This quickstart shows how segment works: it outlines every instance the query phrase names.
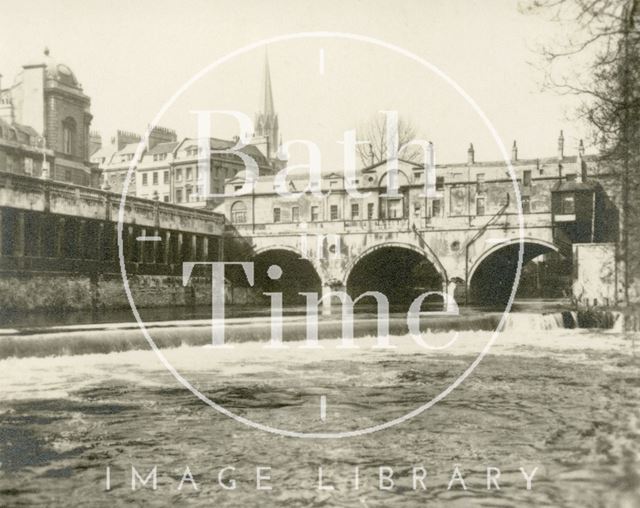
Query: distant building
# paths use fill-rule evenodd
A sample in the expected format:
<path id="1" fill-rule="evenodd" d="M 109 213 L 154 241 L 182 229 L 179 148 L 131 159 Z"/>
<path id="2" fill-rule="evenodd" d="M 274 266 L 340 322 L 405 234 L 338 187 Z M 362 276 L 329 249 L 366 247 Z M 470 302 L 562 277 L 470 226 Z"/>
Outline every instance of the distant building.
<path id="1" fill-rule="evenodd" d="M 15 123 L 10 123 L 0 118 L 0 170 L 29 176 L 42 177 L 44 164 L 46 174 L 54 161 L 54 151 L 43 147 L 42 137 L 32 128 Z"/>
<path id="2" fill-rule="evenodd" d="M 90 98 L 84 93 L 81 85 L 69 67 L 56 61 L 50 56 L 49 51 L 45 50 L 43 59 L 37 63 L 23 66 L 10 87 L 0 90 L 0 118 L 3 122 L 3 138 L 14 144 L 10 147 L 2 143 L 3 154 L 0 158 L 0 171 L 9 171 L 41 177 L 43 162 L 45 167 L 45 177 L 86 186 L 98 183 L 97 169 L 89 163 L 91 140 L 89 130 L 92 118 L 90 111 Z M 8 133 L 9 138 L 4 138 L 4 131 Z M 17 141 L 21 148 L 15 146 Z"/>
<path id="3" fill-rule="evenodd" d="M 174 130 L 156 126 L 150 133 L 148 142 L 135 169 L 135 176 L 128 188 L 128 193 L 139 197 L 184 205 L 197 208 L 215 208 L 223 203 L 223 198 L 212 198 L 211 194 L 223 194 L 226 180 L 234 178 L 237 173 L 246 168 L 242 158 L 232 153 L 218 153 L 233 148 L 239 139 L 229 140 L 210 138 L 209 143 L 210 150 L 209 175 L 199 174 L 198 162 L 200 150 L 197 138 L 185 138 L 179 141 Z M 268 60 L 265 59 L 263 99 L 263 110 L 256 114 L 254 135 L 249 144 L 239 150 L 256 161 L 260 175 L 271 175 L 286 164 L 276 157 L 279 145 L 279 133 L 278 118 L 275 112 Z M 132 161 L 142 138 L 140 134 L 119 130 L 107 146 L 102 144 L 99 134 L 93 133 L 90 141 L 95 148 L 91 156 L 91 161 L 102 173 L 102 188 L 121 193 Z"/>
<path id="4" fill-rule="evenodd" d="M 484 215 L 488 219 L 506 206 L 505 214 L 518 214 L 518 208 L 512 177 L 503 161 L 483 162 L 476 161 L 474 147 L 469 145 L 466 163 L 437 165 L 433 197 L 424 198 L 425 170 L 421 164 L 401 160 L 398 164 L 398 196 L 387 196 L 388 169 L 386 161 L 358 170 L 352 186 L 367 197 L 353 197 L 346 191 L 346 182 L 342 170 L 323 174 L 321 184 L 322 198 L 306 193 L 297 199 L 282 196 L 274 186 L 273 176 L 259 177 L 252 193 L 236 196 L 232 195 L 244 184 L 244 172 L 226 183 L 225 215 L 241 230 L 258 228 L 276 231 L 297 230 L 301 223 L 324 223 L 323 228 L 327 233 L 370 223 L 377 225 L 387 222 L 400 228 L 414 225 L 420 228 L 445 229 L 459 227 L 459 222 Z M 596 157 L 585 157 L 582 145 L 577 156 L 564 156 L 564 140 L 560 134 L 557 156 L 537 159 L 519 160 L 515 143 L 511 160 L 518 186 L 523 214 L 530 215 L 553 213 L 559 242 L 615 241 L 615 232 L 604 228 L 602 223 L 594 222 L 594 206 L 608 206 L 598 200 L 591 206 L 596 187 L 586 179 L 596 166 Z M 292 173 L 287 184 L 289 193 L 304 192 L 308 183 L 308 174 Z M 603 210 L 601 216 L 609 216 L 611 211 Z"/>
<path id="5" fill-rule="evenodd" d="M 198 166 L 199 151 L 198 140 L 194 138 L 185 138 L 179 142 L 174 131 L 161 127 L 155 127 L 150 134 L 148 146 L 144 147 L 141 157 L 135 168 L 135 176 L 128 189 L 128 194 L 144 198 L 199 208 L 214 208 L 223 202 L 222 198 L 206 198 L 205 193 L 209 195 L 223 193 L 226 179 L 232 178 L 246 166 L 238 155 L 216 152 L 233 148 L 237 141 L 211 138 L 209 144 L 211 150 L 209 164 L 210 170 L 207 178 L 199 173 Z M 130 132 L 118 131 L 109 147 L 103 147 L 96 151 L 91 159 L 103 171 L 103 188 L 116 192 L 122 192 L 124 182 L 141 140 L 141 136 Z M 270 174 L 272 170 L 265 155 L 255 146 L 247 145 L 241 149 L 242 153 L 251 156 L 258 166 L 260 174 Z"/>

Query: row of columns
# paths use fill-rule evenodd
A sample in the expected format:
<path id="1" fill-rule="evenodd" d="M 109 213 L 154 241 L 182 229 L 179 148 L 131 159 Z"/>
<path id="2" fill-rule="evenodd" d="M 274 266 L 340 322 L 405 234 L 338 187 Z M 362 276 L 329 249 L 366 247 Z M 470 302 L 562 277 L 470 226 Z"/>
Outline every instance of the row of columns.
<path id="1" fill-rule="evenodd" d="M 59 258 L 104 261 L 118 261 L 117 223 L 73 217 L 66 217 L 38 212 L 0 208 L 0 256 L 47 258 Z M 178 264 L 184 261 L 220 261 L 223 253 L 222 238 L 211 236 L 124 224 L 123 235 L 125 261 L 147 264 Z M 153 236 L 157 241 L 142 240 Z"/>

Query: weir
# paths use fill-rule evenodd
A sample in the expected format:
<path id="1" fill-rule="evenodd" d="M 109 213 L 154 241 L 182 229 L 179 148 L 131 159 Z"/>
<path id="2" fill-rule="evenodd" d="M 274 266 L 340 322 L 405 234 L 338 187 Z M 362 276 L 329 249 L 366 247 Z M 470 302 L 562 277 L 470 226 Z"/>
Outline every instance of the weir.
<path id="1" fill-rule="evenodd" d="M 38 357 L 118 352 L 132 350 L 148 350 L 149 346 L 136 323 L 114 323 L 97 325 L 53 326 L 0 330 L 0 358 Z M 144 324 L 159 348 L 172 348 L 184 346 L 206 346 L 211 344 L 211 319 L 152 322 Z M 461 341 L 473 337 L 476 332 L 493 333 L 503 316 L 499 313 L 475 312 L 458 316 L 422 316 L 420 327 L 427 341 L 431 333 L 461 332 Z M 508 337 L 512 331 L 549 331 L 578 328 L 582 326 L 589 327 L 592 323 L 572 311 L 545 313 L 509 313 L 503 332 Z M 231 318 L 226 320 L 226 343 L 231 344 L 254 342 L 258 348 L 268 345 L 270 340 L 270 331 L 262 318 Z M 307 329 L 307 323 L 303 316 L 285 316 L 283 322 L 283 339 L 285 343 L 295 341 L 303 343 Z M 342 320 L 333 318 L 320 318 L 318 329 L 319 339 L 341 339 Z M 377 333 L 376 318 L 356 316 L 354 320 L 354 337 L 375 337 Z M 392 343 L 398 340 L 409 340 L 406 316 L 393 316 L 388 320 Z M 620 326 L 622 322 L 621 315 L 610 312 L 607 327 Z"/>

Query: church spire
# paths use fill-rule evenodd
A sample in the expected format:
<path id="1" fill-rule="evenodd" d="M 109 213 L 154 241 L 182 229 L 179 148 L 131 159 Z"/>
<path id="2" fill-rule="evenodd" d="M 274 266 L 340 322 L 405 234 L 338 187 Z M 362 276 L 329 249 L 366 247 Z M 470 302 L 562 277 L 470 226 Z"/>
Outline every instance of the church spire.
<path id="1" fill-rule="evenodd" d="M 271 81 L 269 64 L 268 55 L 265 50 L 264 77 L 264 92 L 263 112 L 266 116 L 270 116 L 275 114 L 273 98 Z"/>
<path id="2" fill-rule="evenodd" d="M 278 149 L 279 135 L 278 117 L 275 111 L 272 88 L 268 55 L 265 50 L 263 93 L 263 109 L 256 114 L 255 127 L 255 133 L 258 138 L 262 138 L 266 149 L 265 152 L 268 159 L 271 159 Z"/>

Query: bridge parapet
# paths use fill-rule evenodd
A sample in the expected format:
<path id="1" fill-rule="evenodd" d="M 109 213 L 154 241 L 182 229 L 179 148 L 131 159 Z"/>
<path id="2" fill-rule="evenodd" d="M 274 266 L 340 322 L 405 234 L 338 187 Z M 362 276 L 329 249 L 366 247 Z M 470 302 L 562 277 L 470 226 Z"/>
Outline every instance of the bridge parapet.
<path id="1" fill-rule="evenodd" d="M 45 180 L 0 171 L 0 207 L 54 214 L 79 218 L 117 222 L 121 201 L 121 194 L 55 181 Z M 150 227 L 172 229 L 197 233 L 222 236 L 224 229 L 224 216 L 207 210 L 194 209 L 168 203 L 153 201 L 127 195 L 124 207 L 124 223 Z"/>

